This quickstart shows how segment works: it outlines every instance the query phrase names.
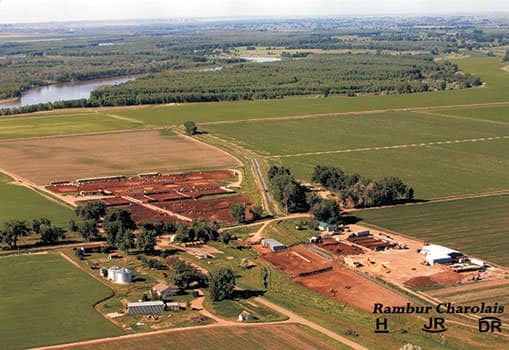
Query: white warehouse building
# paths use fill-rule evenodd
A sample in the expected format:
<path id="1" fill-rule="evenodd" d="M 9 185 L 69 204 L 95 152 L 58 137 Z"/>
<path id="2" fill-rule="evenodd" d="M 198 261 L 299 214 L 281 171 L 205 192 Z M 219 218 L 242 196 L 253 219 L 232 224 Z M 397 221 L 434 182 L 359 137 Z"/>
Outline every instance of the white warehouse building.
<path id="1" fill-rule="evenodd" d="M 440 264 L 449 264 L 454 263 L 457 258 L 464 255 L 463 254 L 455 250 L 443 246 L 431 244 L 430 245 L 426 245 L 421 249 L 420 253 L 425 255 L 425 259 L 427 264 L 431 265 Z"/>

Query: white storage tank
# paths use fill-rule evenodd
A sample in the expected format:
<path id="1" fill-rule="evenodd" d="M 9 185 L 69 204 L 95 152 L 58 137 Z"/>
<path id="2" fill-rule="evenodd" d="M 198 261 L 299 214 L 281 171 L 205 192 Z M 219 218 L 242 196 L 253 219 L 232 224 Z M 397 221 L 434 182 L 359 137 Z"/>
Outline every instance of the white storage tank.
<path id="1" fill-rule="evenodd" d="M 132 271 L 126 268 L 122 268 L 117 266 L 113 266 L 108 268 L 108 270 L 107 279 L 112 281 L 115 283 L 124 284 L 131 283 L 132 281 Z"/>
<path id="2" fill-rule="evenodd" d="M 116 283 L 124 284 L 131 283 L 132 281 L 132 271 L 126 268 L 122 268 L 116 271 L 115 280 Z"/>

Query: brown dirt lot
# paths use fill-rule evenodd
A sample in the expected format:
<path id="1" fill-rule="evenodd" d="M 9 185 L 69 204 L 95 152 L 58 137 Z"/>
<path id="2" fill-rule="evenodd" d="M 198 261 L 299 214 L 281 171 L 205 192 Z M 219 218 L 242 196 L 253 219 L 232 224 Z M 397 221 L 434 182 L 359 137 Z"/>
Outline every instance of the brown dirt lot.
<path id="1" fill-rule="evenodd" d="M 300 274 L 304 273 L 308 273 L 326 268 L 332 266 L 332 261 L 325 258 L 300 245 L 299 246 L 295 246 L 273 254 L 269 249 L 261 248 L 257 247 L 262 254 L 263 258 L 271 263 L 286 273 L 291 277 L 295 277 Z"/>
<path id="2" fill-rule="evenodd" d="M 296 282 L 329 297 L 333 297 L 342 303 L 354 306 L 365 311 L 372 312 L 374 303 L 382 303 L 385 305 L 402 305 L 409 301 L 408 299 L 387 289 L 380 285 L 365 278 L 360 276 L 347 268 L 337 264 L 335 264 L 332 271 L 325 272 L 307 277 L 300 277 L 295 279 Z M 335 295 L 331 293 L 334 289 Z"/>
<path id="3" fill-rule="evenodd" d="M 143 172 L 171 172 L 236 167 L 240 165 L 237 160 L 225 153 L 213 147 L 179 136 L 162 136 L 159 131 L 149 131 L 124 132 L 93 135 L 39 138 L 23 140 L 12 140 L 0 142 L 0 152 L 3 156 L 0 160 L 0 167 L 23 178 L 30 180 L 37 184 L 44 185 L 56 180 L 74 180 L 78 178 L 120 175 L 131 175 Z"/>
<path id="4" fill-rule="evenodd" d="M 259 248 L 257 245 L 257 249 L 261 253 L 263 258 L 271 263 L 286 273 L 298 283 L 306 287 L 314 290 L 324 295 L 334 298 L 342 303 L 350 305 L 366 311 L 371 311 L 375 302 L 383 303 L 389 305 L 399 305 L 408 302 L 406 298 L 395 293 L 378 284 L 363 277 L 351 270 L 339 264 L 339 262 L 330 260 L 323 257 L 308 249 L 304 246 L 296 246 L 289 248 L 277 253 L 270 253 L 267 249 Z M 332 267 L 332 270 L 318 273 L 303 277 L 296 277 L 300 274 L 322 269 L 327 267 Z"/>

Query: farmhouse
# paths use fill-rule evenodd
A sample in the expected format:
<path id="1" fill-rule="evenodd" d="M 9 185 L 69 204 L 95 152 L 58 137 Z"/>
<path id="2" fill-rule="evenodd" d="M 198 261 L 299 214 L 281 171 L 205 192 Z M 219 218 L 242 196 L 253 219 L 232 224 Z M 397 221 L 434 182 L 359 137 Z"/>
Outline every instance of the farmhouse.
<path id="1" fill-rule="evenodd" d="M 286 246 L 276 240 L 271 238 L 266 238 L 268 239 L 262 239 L 261 244 L 264 247 L 268 248 L 273 252 L 274 252 L 280 251 L 286 248 Z"/>
<path id="2" fill-rule="evenodd" d="M 455 262 L 458 257 L 463 256 L 463 254 L 459 252 L 449 248 L 443 246 L 431 244 L 430 245 L 426 245 L 421 249 L 420 253 L 425 255 L 425 259 L 427 264 L 431 265 L 440 264 L 451 264 Z"/>
<path id="3" fill-rule="evenodd" d="M 330 232 L 334 232 L 336 229 L 336 225 L 329 224 L 325 222 L 319 222 L 318 229 L 321 231 Z"/>
<path id="4" fill-rule="evenodd" d="M 165 297 L 176 295 L 180 290 L 178 287 L 172 284 L 168 284 L 164 282 L 161 282 L 156 285 L 152 287 L 152 292 L 160 298 L 167 298 Z"/>
<path id="5" fill-rule="evenodd" d="M 127 314 L 154 314 L 161 313 L 165 311 L 166 305 L 163 301 L 149 301 L 145 302 L 136 302 L 127 304 Z"/>

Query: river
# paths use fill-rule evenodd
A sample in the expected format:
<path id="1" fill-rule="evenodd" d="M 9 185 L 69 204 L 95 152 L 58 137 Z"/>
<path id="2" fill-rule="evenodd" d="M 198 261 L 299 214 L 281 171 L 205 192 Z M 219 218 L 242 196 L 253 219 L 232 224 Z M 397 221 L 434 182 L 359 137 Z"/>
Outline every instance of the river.
<path id="1" fill-rule="evenodd" d="M 136 79 L 133 77 L 116 77 L 114 78 L 110 78 L 77 82 L 57 84 L 41 87 L 32 88 L 22 93 L 22 96 L 18 99 L 2 103 L 0 103 L 0 108 L 14 108 L 45 103 L 68 100 L 85 99 L 89 98 L 92 91 L 98 87 L 108 85 L 116 85 Z"/>

